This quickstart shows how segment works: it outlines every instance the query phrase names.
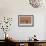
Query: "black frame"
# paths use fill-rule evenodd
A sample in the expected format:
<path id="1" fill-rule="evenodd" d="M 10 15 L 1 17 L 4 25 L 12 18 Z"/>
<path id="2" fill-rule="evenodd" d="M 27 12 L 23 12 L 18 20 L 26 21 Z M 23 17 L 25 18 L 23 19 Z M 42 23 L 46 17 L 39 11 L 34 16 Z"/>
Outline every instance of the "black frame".
<path id="1" fill-rule="evenodd" d="M 34 15 L 18 15 L 18 27 L 33 27 L 34 25 Z M 19 17 L 21 16 L 32 16 L 32 25 L 20 25 L 19 22 Z"/>

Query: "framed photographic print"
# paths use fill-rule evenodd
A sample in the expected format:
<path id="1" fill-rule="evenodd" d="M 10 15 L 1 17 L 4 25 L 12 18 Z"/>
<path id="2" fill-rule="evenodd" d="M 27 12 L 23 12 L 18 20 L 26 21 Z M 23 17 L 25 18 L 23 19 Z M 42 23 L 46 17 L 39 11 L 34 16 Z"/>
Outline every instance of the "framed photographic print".
<path id="1" fill-rule="evenodd" d="M 34 16 L 32 15 L 18 15 L 18 26 L 21 27 L 30 27 L 34 26 Z"/>

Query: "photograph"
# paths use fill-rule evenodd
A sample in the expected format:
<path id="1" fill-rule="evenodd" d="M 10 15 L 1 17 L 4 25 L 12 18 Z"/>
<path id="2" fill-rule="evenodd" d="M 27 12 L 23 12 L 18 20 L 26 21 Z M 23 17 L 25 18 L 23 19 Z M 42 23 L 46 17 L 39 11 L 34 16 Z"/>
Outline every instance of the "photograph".
<path id="1" fill-rule="evenodd" d="M 25 27 L 29 27 L 34 26 L 34 16 L 32 15 L 19 15 L 18 18 L 18 26 Z"/>

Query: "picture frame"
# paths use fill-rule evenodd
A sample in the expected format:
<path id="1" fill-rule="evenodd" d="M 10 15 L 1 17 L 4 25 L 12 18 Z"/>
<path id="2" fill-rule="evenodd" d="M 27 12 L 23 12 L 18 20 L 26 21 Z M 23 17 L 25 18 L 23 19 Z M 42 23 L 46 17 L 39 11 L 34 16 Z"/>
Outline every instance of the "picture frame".
<path id="1" fill-rule="evenodd" d="M 34 16 L 32 15 L 18 15 L 18 26 L 21 27 L 33 27 L 34 25 Z"/>

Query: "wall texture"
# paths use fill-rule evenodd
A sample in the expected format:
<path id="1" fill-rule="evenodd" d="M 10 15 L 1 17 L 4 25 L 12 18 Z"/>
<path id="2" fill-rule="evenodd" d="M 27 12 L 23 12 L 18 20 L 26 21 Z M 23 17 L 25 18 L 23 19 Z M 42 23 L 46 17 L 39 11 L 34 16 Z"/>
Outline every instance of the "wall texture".
<path id="1" fill-rule="evenodd" d="M 37 35 L 37 39 L 39 39 L 39 40 L 44 40 L 45 39 L 46 41 L 45 34 L 46 34 L 45 31 L 46 28 L 45 28 L 45 15 L 46 15 L 46 8 L 45 8 L 46 6 L 43 7 L 40 7 L 40 8 L 34 8 L 30 5 L 28 0 L 0 0 L 0 19 L 2 19 L 5 15 L 6 17 L 12 17 L 14 19 L 12 20 L 12 26 L 11 26 L 10 31 L 8 31 L 9 34 L 12 35 L 11 37 L 14 37 L 14 40 L 16 38 L 16 40 L 26 40 L 29 39 L 29 37 L 32 37 L 35 34 Z M 34 27 L 18 27 L 18 15 L 34 15 Z M 1 29 L 0 29 L 0 34 L 1 36 L 0 36 L 0 39 L 4 39 L 3 35 L 4 34 L 3 31 L 1 31 Z M 3 34 L 2 34 L 3 33 Z"/>

